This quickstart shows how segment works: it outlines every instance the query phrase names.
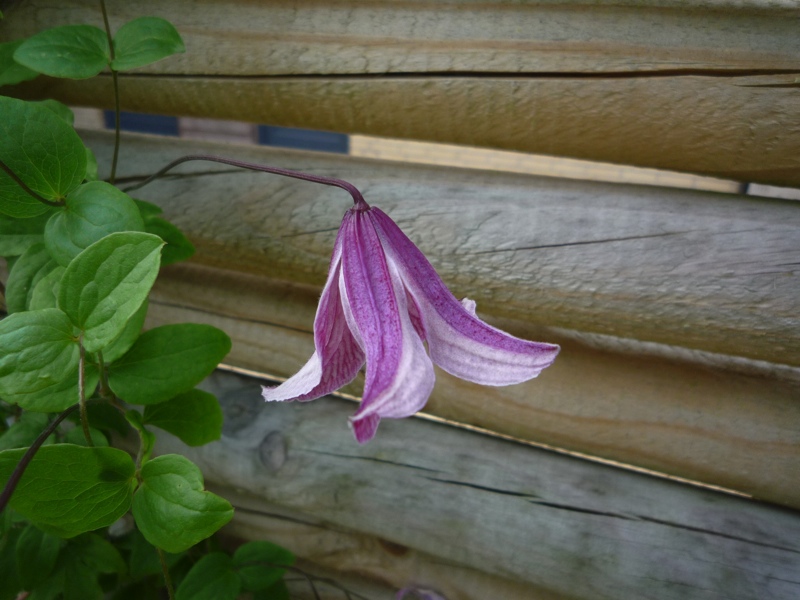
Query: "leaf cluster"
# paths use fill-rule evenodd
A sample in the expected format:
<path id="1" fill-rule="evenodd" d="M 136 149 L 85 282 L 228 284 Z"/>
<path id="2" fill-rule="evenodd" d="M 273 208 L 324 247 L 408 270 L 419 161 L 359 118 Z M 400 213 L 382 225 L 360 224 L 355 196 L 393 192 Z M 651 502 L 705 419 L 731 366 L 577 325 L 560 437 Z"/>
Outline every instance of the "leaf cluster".
<path id="1" fill-rule="evenodd" d="M 189 258 L 195 249 L 179 229 L 162 217 L 160 207 L 132 197 L 98 177 L 97 161 L 72 127 L 73 115 L 67 107 L 55 101 L 28 102 L 0 95 L 0 253 L 10 268 L 3 292 L 7 315 L 0 323 L 0 487 L 17 480 L 7 508 L 0 516 L 0 600 L 28 591 L 30 599 L 98 599 L 115 589 L 114 599 L 159 597 L 147 580 L 162 572 L 158 552 L 181 581 L 177 598 L 233 598 L 231 591 L 248 590 L 260 598 L 284 598 L 280 580 L 293 558 L 285 549 L 259 543 L 244 545 L 233 557 L 216 551 L 199 558 L 194 548 L 230 520 L 234 511 L 228 501 L 205 490 L 200 468 L 181 455 L 152 456 L 157 429 L 168 432 L 192 447 L 208 443 L 222 436 L 222 412 L 215 396 L 195 388 L 231 350 L 230 338 L 217 328 L 196 324 L 163 325 L 143 332 L 150 293 L 161 266 Z M 108 68 L 113 72 L 138 68 L 185 49 L 172 24 L 155 17 L 143 17 L 123 25 L 114 36 L 92 25 L 73 25 L 46 30 L 28 39 L 0 44 L 0 85 L 15 84 L 41 74 L 79 79 L 93 76 Z M 140 448 L 136 456 L 108 444 L 113 436 L 138 436 Z M 52 413 L 64 412 L 79 403 L 80 418 L 52 421 Z"/>

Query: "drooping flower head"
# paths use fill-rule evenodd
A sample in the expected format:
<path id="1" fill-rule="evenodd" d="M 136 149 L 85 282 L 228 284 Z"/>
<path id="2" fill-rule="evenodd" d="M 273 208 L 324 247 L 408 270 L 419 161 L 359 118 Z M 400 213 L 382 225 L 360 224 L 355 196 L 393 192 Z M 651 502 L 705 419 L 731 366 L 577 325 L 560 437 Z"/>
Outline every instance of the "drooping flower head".
<path id="1" fill-rule="evenodd" d="M 475 314 L 475 303 L 467 299 L 460 303 L 447 288 L 423 254 L 385 213 L 357 197 L 355 206 L 346 212 L 338 233 L 326 283 L 322 293 L 314 324 L 315 352 L 305 366 L 285 383 L 273 388 L 263 387 L 263 396 L 266 401 L 289 400 L 309 401 L 331 393 L 354 379 L 366 362 L 366 375 L 362 403 L 349 421 L 358 443 L 365 443 L 374 436 L 380 419 L 408 417 L 422 409 L 430 396 L 434 383 L 433 363 L 453 375 L 479 384 L 497 386 L 516 384 L 533 378 L 553 362 L 559 350 L 557 345 L 527 341 L 512 336 L 481 321 Z"/>

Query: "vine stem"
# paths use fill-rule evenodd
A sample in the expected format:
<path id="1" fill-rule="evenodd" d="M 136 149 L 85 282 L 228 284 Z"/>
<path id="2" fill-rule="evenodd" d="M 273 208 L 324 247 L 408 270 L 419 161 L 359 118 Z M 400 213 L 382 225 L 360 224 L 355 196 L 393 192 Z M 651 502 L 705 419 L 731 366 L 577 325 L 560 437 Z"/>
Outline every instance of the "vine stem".
<path id="1" fill-rule="evenodd" d="M 34 191 L 15 173 L 0 159 L 0 168 L 8 174 L 10 178 L 25 191 L 29 195 L 39 201 L 49 206 L 56 207 L 64 206 L 64 201 L 52 201 L 44 198 Z"/>
<path id="2" fill-rule="evenodd" d="M 210 155 L 187 155 L 173 161 L 140 183 L 124 188 L 123 191 L 127 192 L 139 189 L 165 174 L 177 165 L 191 161 L 205 161 L 221 163 L 245 169 L 269 173 L 321 184 L 340 188 L 345 190 L 352 196 L 356 209 L 366 211 L 369 207 L 359 190 L 352 184 L 344 180 L 322 176 L 281 168 L 262 165 Z"/>
<path id="3" fill-rule="evenodd" d="M 51 435 L 62 421 L 78 408 L 77 404 L 67 409 L 63 412 L 42 432 L 28 449 L 20 461 L 15 468 L 6 484 L 0 497 L 0 513 L 4 510 L 10 500 L 12 495 L 24 473 L 27 467 L 34 457 L 36 453 L 49 436 Z"/>
<path id="4" fill-rule="evenodd" d="M 156 547 L 158 553 L 163 575 L 166 587 L 168 592 L 169 600 L 174 600 L 174 589 L 164 551 L 160 548 Z"/>
<path id="5" fill-rule="evenodd" d="M 115 105 L 115 139 L 109 183 L 114 184 L 115 180 L 120 146 L 121 114 L 118 73 L 114 68 L 109 65 L 112 75 L 113 86 Z M 106 33 L 108 41 L 111 61 L 115 60 L 115 54 L 110 26 L 106 7 L 105 0 L 100 0 L 101 9 Z"/>
<path id="6" fill-rule="evenodd" d="M 83 431 L 88 447 L 94 447 L 89 428 L 88 414 L 86 404 L 85 368 L 85 349 L 83 343 L 83 337 L 82 333 L 79 342 L 80 351 L 78 380 L 79 388 L 79 396 L 80 418 Z"/>

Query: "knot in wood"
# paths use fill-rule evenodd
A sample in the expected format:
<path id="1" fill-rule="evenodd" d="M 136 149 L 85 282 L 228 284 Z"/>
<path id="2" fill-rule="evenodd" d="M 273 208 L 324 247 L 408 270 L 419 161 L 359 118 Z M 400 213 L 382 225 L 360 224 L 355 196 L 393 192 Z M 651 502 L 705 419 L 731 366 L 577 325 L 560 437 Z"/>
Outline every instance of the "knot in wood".
<path id="1" fill-rule="evenodd" d="M 270 473 L 276 473 L 281 469 L 287 458 L 287 445 L 284 435 L 279 431 L 272 431 L 266 435 L 260 444 L 258 450 L 260 460 Z"/>

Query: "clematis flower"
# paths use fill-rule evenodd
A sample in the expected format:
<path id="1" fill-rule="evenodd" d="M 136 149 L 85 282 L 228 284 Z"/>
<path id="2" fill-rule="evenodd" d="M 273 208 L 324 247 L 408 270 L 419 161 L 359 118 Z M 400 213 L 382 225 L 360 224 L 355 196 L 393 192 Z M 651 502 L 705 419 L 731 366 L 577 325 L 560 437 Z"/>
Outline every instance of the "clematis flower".
<path id="1" fill-rule="evenodd" d="M 535 377 L 553 362 L 559 350 L 557 345 L 527 341 L 512 336 L 481 321 L 475 314 L 475 303 L 467 299 L 460 303 L 447 288 L 423 254 L 387 215 L 359 198 L 345 215 L 337 236 L 325 286 L 323 290 L 314 323 L 315 353 L 298 373 L 277 387 L 262 389 L 266 401 L 290 400 L 309 401 L 328 394 L 352 381 L 366 362 L 365 386 L 361 406 L 349 421 L 358 443 L 365 443 L 374 436 L 381 418 L 409 417 L 424 407 L 434 386 L 434 363 L 452 375 L 482 385 L 499 386 L 519 383 Z"/>

